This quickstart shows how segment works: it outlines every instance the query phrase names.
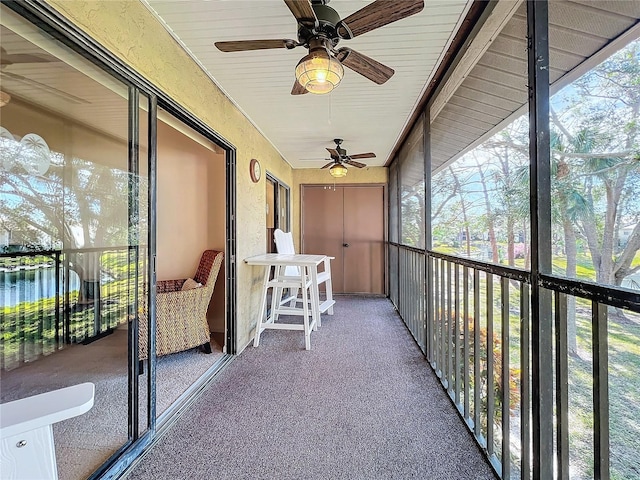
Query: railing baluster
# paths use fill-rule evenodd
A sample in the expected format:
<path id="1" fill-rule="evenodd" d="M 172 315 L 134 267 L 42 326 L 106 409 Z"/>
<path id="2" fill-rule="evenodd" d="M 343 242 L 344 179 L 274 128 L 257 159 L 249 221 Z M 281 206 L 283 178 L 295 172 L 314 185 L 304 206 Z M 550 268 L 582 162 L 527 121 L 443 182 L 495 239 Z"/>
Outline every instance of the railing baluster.
<path id="1" fill-rule="evenodd" d="M 480 273 L 478 269 L 474 269 L 474 432 L 477 438 L 481 436 L 481 416 L 480 389 L 481 385 L 480 374 L 481 347 L 480 342 Z"/>
<path id="2" fill-rule="evenodd" d="M 408 323 L 410 326 L 410 317 L 408 314 L 409 310 L 410 294 L 409 287 L 410 289 L 410 281 L 407 274 L 409 270 L 409 265 L 408 267 L 409 259 L 409 252 L 405 252 L 403 256 L 403 277 L 404 281 L 403 296 L 403 316 L 408 319 Z"/>
<path id="3" fill-rule="evenodd" d="M 55 261 L 55 328 L 55 347 L 52 349 L 55 350 L 60 347 L 60 330 L 61 326 L 60 317 L 60 296 L 61 292 L 60 287 L 60 252 L 56 252 L 54 257 Z"/>
<path id="4" fill-rule="evenodd" d="M 509 308 L 509 279 L 505 277 L 501 277 L 501 327 L 502 331 L 501 340 L 502 399 L 502 479 L 507 480 L 510 478 L 511 466 L 510 443 L 510 368 L 509 355 L 510 351 L 509 326 L 510 319 Z"/>
<path id="5" fill-rule="evenodd" d="M 493 274 L 486 274 L 486 306 L 487 310 L 486 314 L 487 324 L 487 344 L 486 348 L 487 354 L 487 451 L 490 458 L 494 453 L 494 428 L 495 406 L 495 399 L 494 358 L 493 351 L 494 347 L 493 340 L 494 331 L 493 318 Z"/>
<path id="6" fill-rule="evenodd" d="M 402 270 L 403 256 L 404 254 L 401 248 L 398 253 L 398 281 L 399 285 L 398 296 L 398 306 L 397 304 L 398 311 L 404 319 L 403 304 L 403 293 L 404 295 L 403 286 L 403 268 Z"/>
<path id="7" fill-rule="evenodd" d="M 0 343 L 0 369 L 4 370 L 6 363 L 6 350 L 9 345 L 8 339 L 5 339 L 6 329 L 8 325 L 5 318 L 5 308 L 0 308 L 0 334 L 4 340 L 4 342 Z M 0 290 L 2 298 L 0 298 L 3 302 L 4 306 L 10 304 L 7 300 L 8 294 L 7 296 L 8 291 L 5 287 L 7 272 L 0 270 Z"/>
<path id="8" fill-rule="evenodd" d="M 446 269 L 446 263 L 443 259 L 440 266 L 441 280 L 441 297 L 440 322 L 440 362 L 441 380 L 445 386 L 447 386 L 446 365 L 445 361 L 446 359 L 445 341 L 446 337 L 445 331 L 446 331 Z"/>
<path id="9" fill-rule="evenodd" d="M 567 295 L 555 291 L 555 326 L 556 356 L 556 405 L 557 427 L 557 471 L 559 480 L 569 480 L 569 448 L 568 425 L 568 359 L 567 336 Z"/>
<path id="10" fill-rule="evenodd" d="M 411 299 L 410 306 L 411 310 L 410 312 L 412 333 L 416 341 L 420 341 L 417 333 L 416 316 L 416 308 L 417 302 L 415 301 L 417 297 L 415 271 L 415 252 L 409 252 L 410 258 L 410 266 L 411 270 L 410 274 L 411 286 L 410 291 Z"/>
<path id="11" fill-rule="evenodd" d="M 446 326 L 446 365 L 445 365 L 447 373 L 446 377 L 447 379 L 447 388 L 450 395 L 451 395 L 453 386 L 453 364 L 452 360 L 453 356 L 452 345 L 452 335 L 453 331 L 452 324 L 452 266 L 452 262 L 447 262 L 447 303 Z"/>
<path id="12" fill-rule="evenodd" d="M 45 331 L 47 319 L 43 314 L 43 301 L 38 301 L 34 306 L 35 316 L 37 323 L 37 338 L 33 338 L 33 347 L 32 355 L 35 357 L 43 353 L 44 349 L 43 332 Z M 34 272 L 34 281 L 33 286 L 34 294 L 33 298 L 37 300 L 42 290 L 46 291 L 47 286 L 47 279 L 45 275 L 41 275 L 41 270 L 37 268 Z"/>
<path id="13" fill-rule="evenodd" d="M 405 274 L 406 270 L 405 265 L 406 253 L 403 249 L 400 256 L 400 269 L 399 267 L 400 275 L 400 280 L 401 285 L 400 293 L 401 291 L 400 298 L 400 307 L 399 309 L 403 317 L 406 318 L 406 314 L 405 310 L 406 304 L 406 281 Z"/>
<path id="14" fill-rule="evenodd" d="M 421 284 L 420 307 L 421 307 L 420 311 L 421 329 L 423 337 L 424 353 L 427 354 L 427 328 L 426 311 L 427 307 L 426 286 L 427 286 L 425 274 L 426 267 L 425 260 L 427 260 L 427 256 L 423 254 L 421 259 L 420 268 L 420 286 Z"/>
<path id="15" fill-rule="evenodd" d="M 413 260 L 414 256 L 412 252 L 409 251 L 407 255 L 407 261 L 409 268 L 407 276 L 408 282 L 409 282 L 408 297 L 412 299 L 414 298 L 414 281 Z M 408 304 L 408 315 L 410 326 L 411 332 L 415 339 L 415 325 L 414 306 L 414 302 L 411 300 Z"/>
<path id="16" fill-rule="evenodd" d="M 434 334 L 434 286 L 433 265 L 434 259 L 428 254 L 426 255 L 427 269 L 427 278 L 428 280 L 425 287 L 426 288 L 427 310 L 426 320 L 427 324 L 427 343 L 428 359 L 432 367 L 434 366 L 434 340 L 433 342 Z"/>
<path id="17" fill-rule="evenodd" d="M 594 435 L 594 477 L 599 480 L 608 480 L 610 476 L 609 425 L 609 399 L 608 376 L 608 342 L 607 319 L 607 306 L 593 300 L 592 305 L 592 343 L 593 379 Z"/>
<path id="18" fill-rule="evenodd" d="M 403 318 L 407 319 L 406 322 L 408 322 L 407 307 L 407 301 L 408 297 L 407 290 L 408 286 L 407 273 L 407 253 L 405 250 L 402 257 L 402 271 L 401 269 L 403 282 L 402 295 L 402 303 L 401 301 L 402 309 L 402 314 Z"/>
<path id="19" fill-rule="evenodd" d="M 463 320 L 464 358 L 463 363 L 465 368 L 464 369 L 464 418 L 468 421 L 470 417 L 469 380 L 470 376 L 468 371 L 471 367 L 470 363 L 469 340 L 469 323 L 468 319 L 469 311 L 469 269 L 465 266 L 463 269 L 463 313 L 462 322 Z"/>
<path id="20" fill-rule="evenodd" d="M 18 328 L 19 348 L 19 352 L 18 359 L 23 359 L 27 356 L 27 351 L 25 348 L 26 339 L 25 336 L 25 327 L 26 325 L 25 310 L 21 308 L 18 315 L 19 321 L 16 326 Z M 22 268 L 19 275 L 22 281 L 18 283 L 16 290 L 18 295 L 17 299 L 21 298 L 20 297 L 20 290 L 26 290 L 26 271 Z"/>
<path id="21" fill-rule="evenodd" d="M 426 356 L 427 349 L 426 342 L 425 304 L 426 299 L 425 296 L 425 258 L 424 254 L 417 254 L 416 264 L 417 266 L 417 290 L 416 301 L 418 305 L 418 323 L 418 330 L 420 338 L 420 345 L 423 352 Z"/>
<path id="22" fill-rule="evenodd" d="M 455 402 L 457 406 L 460 406 L 460 325 L 459 320 L 460 312 L 459 304 L 460 306 L 460 289 L 459 266 L 455 263 L 454 278 L 454 338 L 453 336 L 454 347 L 455 369 L 454 367 L 455 381 Z"/>
<path id="23" fill-rule="evenodd" d="M 420 334 L 419 321 L 419 312 L 418 314 L 419 302 L 418 304 L 420 298 L 419 294 L 418 271 L 417 264 L 418 266 L 418 257 L 417 253 L 413 252 L 412 255 L 412 276 L 413 282 L 412 291 L 413 295 L 412 299 L 414 334 L 416 340 L 419 346 L 421 341 Z"/>
<path id="24" fill-rule="evenodd" d="M 439 301 L 440 297 L 439 274 L 439 264 L 440 260 L 434 257 L 433 262 L 433 283 L 434 287 L 433 292 L 434 305 L 433 324 L 433 338 L 434 342 L 433 363 L 434 368 L 437 375 L 440 376 L 440 341 L 439 336 L 440 314 L 440 305 Z"/>
<path id="25" fill-rule="evenodd" d="M 529 299 L 530 291 L 529 287 L 526 283 L 522 282 L 520 286 L 520 354 L 521 383 L 520 386 L 521 392 L 520 413 L 521 417 L 520 421 L 521 425 L 521 480 L 530 480 L 531 476 L 531 458 L 530 451 L 531 447 L 530 418 L 530 332 Z"/>
<path id="26" fill-rule="evenodd" d="M 65 252 L 64 257 L 64 267 L 63 271 L 64 285 L 64 328 L 63 326 L 64 331 L 63 340 L 65 344 L 71 343 L 71 335 L 70 331 L 71 315 L 70 292 L 70 279 L 69 258 L 69 254 Z"/>
<path id="27" fill-rule="evenodd" d="M 428 342 L 427 333 L 428 332 L 427 325 L 427 294 L 425 294 L 427 288 L 426 275 L 426 270 L 427 266 L 425 262 L 428 258 L 424 253 L 422 257 L 421 270 L 421 293 L 422 291 L 421 300 L 421 314 L 420 314 L 422 326 L 424 349 L 426 356 L 427 348 L 427 340 Z"/>
<path id="28" fill-rule="evenodd" d="M 403 317 L 407 319 L 407 323 L 410 329 L 411 323 L 409 312 L 410 307 L 409 304 L 410 290 L 409 292 L 410 285 L 410 281 L 408 277 L 409 267 L 408 265 L 409 261 L 409 252 L 405 252 L 403 256 L 403 276 L 404 280 L 403 297 Z"/>
<path id="29" fill-rule="evenodd" d="M 411 280 L 411 252 L 407 251 L 405 255 L 405 269 L 404 273 L 405 281 L 405 304 L 404 309 L 406 321 L 408 326 L 412 331 L 411 304 L 412 283 Z"/>

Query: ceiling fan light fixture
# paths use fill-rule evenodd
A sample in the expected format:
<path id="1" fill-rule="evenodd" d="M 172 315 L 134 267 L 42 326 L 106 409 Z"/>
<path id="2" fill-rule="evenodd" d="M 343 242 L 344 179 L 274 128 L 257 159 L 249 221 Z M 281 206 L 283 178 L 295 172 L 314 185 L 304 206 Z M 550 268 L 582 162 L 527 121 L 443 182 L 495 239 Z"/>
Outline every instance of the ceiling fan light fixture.
<path id="1" fill-rule="evenodd" d="M 0 107 L 3 107 L 9 103 L 11 99 L 11 95 L 9 93 L 2 91 L 0 91 Z"/>
<path id="2" fill-rule="evenodd" d="M 342 164 L 340 163 L 335 163 L 329 170 L 330 174 L 335 178 L 341 178 L 346 176 L 348 171 L 346 167 Z"/>
<path id="3" fill-rule="evenodd" d="M 324 48 L 317 49 L 312 49 L 310 53 L 301 59 L 296 67 L 295 72 L 296 78 L 300 85 L 305 88 L 308 92 L 315 94 L 325 94 L 330 92 L 337 87 L 344 75 L 343 65 Z"/>

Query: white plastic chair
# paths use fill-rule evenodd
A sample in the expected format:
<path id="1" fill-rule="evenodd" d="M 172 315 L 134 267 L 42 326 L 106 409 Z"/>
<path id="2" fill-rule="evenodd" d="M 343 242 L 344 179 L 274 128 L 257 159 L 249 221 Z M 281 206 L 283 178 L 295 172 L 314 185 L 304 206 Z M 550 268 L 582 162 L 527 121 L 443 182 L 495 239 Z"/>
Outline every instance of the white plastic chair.
<path id="1" fill-rule="evenodd" d="M 7 480 L 39 479 L 58 480 L 52 424 L 83 414 L 93 408 L 95 388 L 93 383 L 88 382 L 9 402 L 0 405 L 0 477 Z"/>

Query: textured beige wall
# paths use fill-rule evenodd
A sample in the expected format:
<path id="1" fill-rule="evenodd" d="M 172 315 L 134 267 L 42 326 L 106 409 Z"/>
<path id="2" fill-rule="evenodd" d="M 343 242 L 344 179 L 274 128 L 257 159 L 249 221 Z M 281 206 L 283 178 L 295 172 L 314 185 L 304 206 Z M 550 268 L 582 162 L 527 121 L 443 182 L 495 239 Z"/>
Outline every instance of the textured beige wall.
<path id="1" fill-rule="evenodd" d="M 251 158 L 259 158 L 264 170 L 270 171 L 288 185 L 293 185 L 292 170 L 272 146 L 234 106 L 170 36 L 141 2 L 130 0 L 97 1 L 75 0 L 47 0 L 50 5 L 178 102 L 235 146 L 237 158 L 237 257 L 238 303 L 237 307 L 238 347 L 242 348 L 249 342 L 257 319 L 255 314 L 259 310 L 262 275 L 261 267 L 249 267 L 243 263 L 242 258 L 265 252 L 266 236 L 265 210 L 266 192 L 264 175 L 258 184 L 251 183 L 249 176 L 249 163 Z"/>
<path id="2" fill-rule="evenodd" d="M 292 213 L 292 231 L 296 247 L 296 251 L 300 251 L 300 246 L 301 204 L 301 185 L 308 185 L 358 184 L 382 184 L 387 183 L 388 171 L 387 167 L 366 167 L 361 169 L 353 168 L 349 168 L 346 176 L 341 178 L 335 178 L 330 175 L 327 169 L 297 169 L 293 170 L 293 181 L 292 190 L 293 194 Z"/>

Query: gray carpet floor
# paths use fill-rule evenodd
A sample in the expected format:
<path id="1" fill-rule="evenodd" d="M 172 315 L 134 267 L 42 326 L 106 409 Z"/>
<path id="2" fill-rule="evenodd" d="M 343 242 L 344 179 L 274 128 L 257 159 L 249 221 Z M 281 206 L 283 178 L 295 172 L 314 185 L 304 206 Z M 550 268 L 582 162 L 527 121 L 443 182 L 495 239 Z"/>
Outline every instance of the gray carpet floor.
<path id="1" fill-rule="evenodd" d="M 334 316 L 323 316 L 322 327 L 311 335 L 311 351 L 305 351 L 302 332 L 272 330 L 264 332 L 258 349 L 250 346 L 219 375 L 196 402 L 137 464 L 127 478 L 132 479 L 301 479 L 495 479 L 493 474 L 436 378 L 387 298 L 338 297 Z"/>

